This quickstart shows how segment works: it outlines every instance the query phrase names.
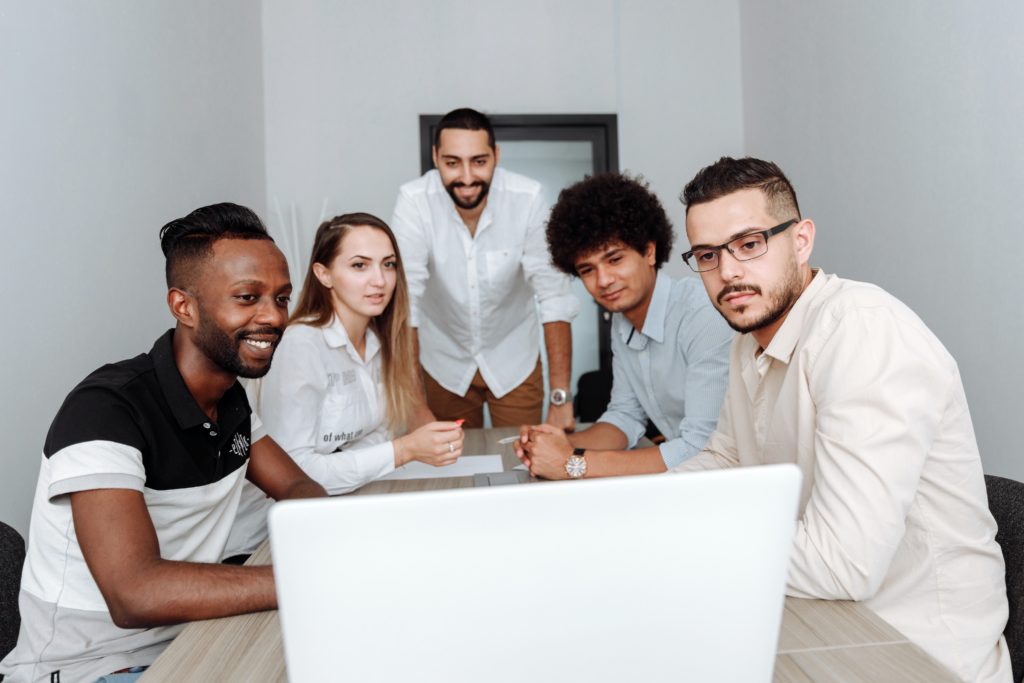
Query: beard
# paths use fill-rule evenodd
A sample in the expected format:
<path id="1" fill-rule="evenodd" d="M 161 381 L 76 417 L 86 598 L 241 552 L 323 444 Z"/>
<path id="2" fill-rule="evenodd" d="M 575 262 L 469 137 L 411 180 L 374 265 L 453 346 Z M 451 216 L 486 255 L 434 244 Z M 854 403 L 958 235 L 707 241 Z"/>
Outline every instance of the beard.
<path id="1" fill-rule="evenodd" d="M 239 353 L 241 345 L 246 337 L 258 335 L 262 336 L 275 335 L 279 340 L 283 331 L 278 328 L 262 328 L 238 331 L 233 337 L 217 326 L 207 321 L 208 317 L 201 317 L 196 329 L 195 344 L 213 363 L 222 369 L 238 377 L 247 378 L 258 378 L 266 375 L 270 368 L 270 361 L 261 366 L 252 366 L 244 363 Z"/>
<path id="2" fill-rule="evenodd" d="M 457 207 L 467 210 L 471 210 L 479 207 L 487 197 L 490 185 L 489 182 L 478 180 L 468 184 L 459 181 L 455 181 L 445 186 L 447 192 Z M 456 194 L 455 189 L 462 187 L 478 187 L 480 190 L 476 198 L 468 202 L 463 200 Z"/>
<path id="3" fill-rule="evenodd" d="M 770 326 L 784 316 L 799 297 L 803 290 L 803 280 L 795 259 L 791 259 L 787 267 L 787 271 L 783 280 L 768 293 L 768 309 L 760 316 L 754 320 L 746 323 L 735 322 L 729 318 L 721 308 L 722 300 L 726 295 L 737 292 L 748 291 L 761 294 L 762 290 L 757 285 L 747 284 L 736 284 L 727 286 L 720 291 L 717 297 L 717 305 L 721 314 L 731 328 L 742 334 L 752 332 Z M 745 312 L 746 307 L 737 309 L 737 313 L 741 314 Z"/>

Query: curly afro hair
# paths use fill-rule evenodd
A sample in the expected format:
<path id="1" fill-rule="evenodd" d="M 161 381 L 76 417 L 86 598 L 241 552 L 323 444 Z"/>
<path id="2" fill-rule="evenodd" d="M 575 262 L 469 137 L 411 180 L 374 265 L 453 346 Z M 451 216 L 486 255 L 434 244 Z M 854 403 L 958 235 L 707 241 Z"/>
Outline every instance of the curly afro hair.
<path id="1" fill-rule="evenodd" d="M 576 275 L 575 264 L 580 258 L 613 242 L 620 242 L 643 254 L 651 241 L 656 245 L 656 269 L 668 259 L 674 239 L 674 232 L 662 205 L 641 175 L 635 178 L 619 173 L 601 173 L 584 179 L 562 190 L 551 212 L 546 231 L 547 241 L 555 267 L 567 274 Z"/>

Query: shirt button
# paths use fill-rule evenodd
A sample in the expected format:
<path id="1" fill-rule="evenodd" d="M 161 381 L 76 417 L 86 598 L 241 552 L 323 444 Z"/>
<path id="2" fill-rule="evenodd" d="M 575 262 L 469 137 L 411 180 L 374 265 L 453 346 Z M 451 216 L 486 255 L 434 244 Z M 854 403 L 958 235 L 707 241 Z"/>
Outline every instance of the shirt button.
<path id="1" fill-rule="evenodd" d="M 217 432 L 215 431 L 210 431 L 210 436 L 217 436 Z"/>
<path id="2" fill-rule="evenodd" d="M 207 422 L 205 422 L 204 424 L 203 422 L 203 427 L 208 429 L 211 427 L 211 423 Z"/>

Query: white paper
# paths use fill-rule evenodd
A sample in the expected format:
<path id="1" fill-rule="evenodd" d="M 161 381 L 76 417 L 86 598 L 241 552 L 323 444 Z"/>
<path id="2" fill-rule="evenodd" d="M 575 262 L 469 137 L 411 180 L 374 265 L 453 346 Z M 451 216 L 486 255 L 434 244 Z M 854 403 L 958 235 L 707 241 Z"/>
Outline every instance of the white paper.
<path id="1" fill-rule="evenodd" d="M 504 469 L 501 455 L 466 455 L 461 457 L 452 465 L 436 467 L 417 461 L 413 461 L 397 469 L 382 479 L 420 479 L 469 476 L 480 473 L 491 473 L 502 472 Z"/>

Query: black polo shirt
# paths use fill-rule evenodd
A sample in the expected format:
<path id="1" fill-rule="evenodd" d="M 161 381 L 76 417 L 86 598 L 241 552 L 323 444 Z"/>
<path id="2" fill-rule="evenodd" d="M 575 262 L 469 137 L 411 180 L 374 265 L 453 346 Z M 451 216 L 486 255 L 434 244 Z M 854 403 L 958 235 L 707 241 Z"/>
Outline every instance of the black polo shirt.
<path id="1" fill-rule="evenodd" d="M 157 490 L 179 489 L 205 485 L 218 480 L 242 466 L 248 459 L 250 440 L 250 407 L 243 388 L 236 381 L 218 403 L 218 421 L 214 422 L 202 411 L 187 388 L 174 361 L 172 347 L 173 329 L 157 340 L 150 352 L 131 359 L 104 366 L 92 373 L 69 394 L 52 424 L 44 446 L 44 454 L 48 459 L 70 445 L 95 440 L 112 441 L 139 450 L 145 474 L 145 487 Z"/>
<path id="2" fill-rule="evenodd" d="M 161 556 L 168 560 L 211 563 L 220 561 L 236 516 L 249 457 L 250 442 L 265 435 L 258 419 L 251 412 L 244 390 L 236 381 L 219 402 L 216 423 L 203 413 L 185 385 L 172 356 L 173 329 L 158 339 L 149 353 L 99 368 L 71 391 L 54 420 L 46 438 L 33 507 L 28 548 L 19 601 L 22 619 L 17 647 L 3 661 L 0 671 L 30 681 L 59 670 L 64 680 L 92 680 L 123 667 L 149 664 L 182 626 L 166 626 L 147 629 L 121 629 L 113 624 L 104 600 L 82 556 L 71 515 L 68 493 L 105 488 L 133 489 L 142 493 L 158 539 Z"/>

